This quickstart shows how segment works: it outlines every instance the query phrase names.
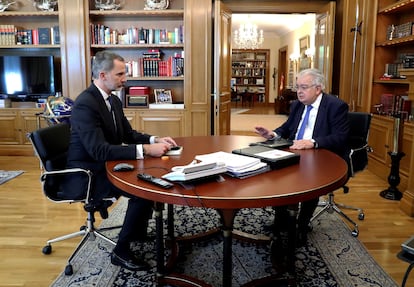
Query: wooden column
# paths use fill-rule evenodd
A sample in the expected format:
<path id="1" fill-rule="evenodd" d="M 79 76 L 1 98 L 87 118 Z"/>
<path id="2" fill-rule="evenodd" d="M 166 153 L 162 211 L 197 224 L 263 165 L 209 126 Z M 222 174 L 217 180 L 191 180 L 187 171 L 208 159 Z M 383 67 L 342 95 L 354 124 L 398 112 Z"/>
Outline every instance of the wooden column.
<path id="1" fill-rule="evenodd" d="M 407 214 L 414 217 L 414 173 L 413 175 L 414 167 L 414 155 L 411 155 L 410 162 L 410 171 L 408 177 L 407 188 L 403 194 L 400 204 L 400 208 Z M 409 99 L 414 103 L 414 69 L 402 69 L 399 74 L 406 76 L 409 83 L 409 87 L 408 94 Z M 414 150 L 414 139 L 412 142 L 412 150 Z"/>

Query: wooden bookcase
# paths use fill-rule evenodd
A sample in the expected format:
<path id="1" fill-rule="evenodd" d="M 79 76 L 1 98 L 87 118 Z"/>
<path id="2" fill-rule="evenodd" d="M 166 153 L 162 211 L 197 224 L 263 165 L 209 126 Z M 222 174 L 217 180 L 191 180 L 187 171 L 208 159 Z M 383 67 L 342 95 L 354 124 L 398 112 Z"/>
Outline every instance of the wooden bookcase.
<path id="1" fill-rule="evenodd" d="M 29 44 L 17 44 L 18 40 L 14 28 L 18 31 L 26 31 L 25 33 L 36 31 L 40 28 L 45 28 L 46 31 L 59 26 L 59 11 L 40 11 L 36 9 L 30 1 L 20 1 L 10 6 L 7 10 L 0 13 L 0 26 L 2 30 L 0 49 L 1 55 L 38 56 L 46 56 L 53 55 L 56 68 L 56 71 L 61 71 L 61 48 L 60 41 L 56 44 L 51 37 L 49 44 L 39 44 L 34 41 L 34 35 L 31 35 L 32 39 Z M 11 155 L 23 155 L 34 152 L 28 140 L 26 134 L 38 128 L 38 117 L 35 115 L 43 110 L 36 108 L 35 102 L 24 102 L 26 103 L 12 102 L 12 108 L 0 108 L 0 154 Z M 9 27 L 9 41 L 5 40 L 5 27 Z M 56 91 L 62 91 L 62 86 L 56 86 Z M 61 74 L 55 76 L 62 78 Z"/>
<path id="2" fill-rule="evenodd" d="M 121 10 L 101 11 L 95 9 L 95 1 L 89 1 L 89 21 L 85 24 L 91 28 L 87 34 L 87 40 L 89 47 L 90 58 L 98 51 L 104 49 L 111 50 L 123 56 L 127 63 L 129 75 L 125 92 L 128 93 L 129 86 L 149 86 L 150 103 L 155 102 L 154 95 L 154 89 L 164 89 L 172 91 L 173 103 L 184 103 L 184 81 L 183 66 L 173 70 L 174 62 L 180 62 L 181 66 L 184 61 L 184 0 L 171 1 L 170 7 L 165 10 L 144 10 L 144 1 L 125 1 Z M 158 51 L 161 55 L 157 58 L 143 60 L 150 52 L 154 53 Z M 163 32 L 169 33 L 169 39 L 163 39 Z M 164 68 L 168 61 L 168 74 Z M 107 31 L 108 36 L 99 37 Z M 148 36 L 150 30 L 153 36 Z M 154 35 L 162 33 L 160 37 Z M 176 70 L 180 70 L 177 75 Z M 147 35 L 142 37 L 139 35 Z"/>
<path id="3" fill-rule="evenodd" d="M 121 95 L 124 101 L 129 94 L 129 87 L 146 87 L 150 104 L 156 103 L 154 90 L 160 89 L 169 90 L 172 96 L 172 105 L 164 104 L 155 109 L 127 107 L 126 112 L 133 127 L 151 134 L 176 137 L 185 135 L 184 123 L 185 119 L 185 112 L 183 108 L 186 100 L 185 91 L 185 84 L 184 53 L 186 41 L 184 29 L 185 0 L 172 1 L 168 9 L 162 10 L 144 10 L 144 1 L 124 1 L 121 10 L 102 11 L 95 9 L 95 1 L 89 0 L 88 13 L 88 19 L 84 25 L 90 28 L 86 36 L 89 56 L 91 60 L 96 52 L 104 49 L 113 51 L 123 56 L 127 63 L 128 77 L 126 87 Z M 148 61 L 149 55 L 154 57 Z"/>
<path id="4" fill-rule="evenodd" d="M 112 50 L 120 54 L 127 60 L 137 58 L 150 49 L 160 49 L 166 58 L 170 55 L 185 54 L 184 76 L 128 77 L 127 86 L 149 86 L 151 95 L 156 87 L 171 90 L 174 103 L 182 103 L 179 108 L 169 109 L 125 108 L 125 112 L 132 125 L 137 129 L 160 136 L 169 135 L 174 137 L 211 134 L 211 80 L 207 75 L 211 75 L 211 47 L 206 42 L 211 43 L 212 6 L 210 2 L 191 0 L 173 0 L 167 10 L 144 10 L 144 1 L 124 0 L 120 9 L 112 11 L 102 11 L 95 9 L 93 0 L 77 0 L 65 1 L 59 0 L 59 11 L 43 12 L 35 10 L 30 1 L 24 1 L 13 11 L 0 12 L 0 24 L 14 24 L 29 28 L 60 26 L 61 45 L 14 45 L 0 46 L 0 52 L 19 55 L 34 54 L 56 55 L 61 60 L 62 80 L 62 95 L 75 99 L 91 82 L 91 59 L 96 52 L 105 49 Z M 159 44 L 96 44 L 91 42 L 90 33 L 90 24 L 101 22 L 111 27 L 121 29 L 134 26 L 140 28 L 165 28 L 173 30 L 177 27 L 184 26 L 183 43 Z M 42 111 L 25 105 L 16 109 L 0 108 L 0 126 L 5 128 L 0 134 L 0 155 L 8 155 L 33 154 L 33 150 L 25 139 L 25 134 L 37 127 L 36 113 Z M 30 120 L 30 125 L 24 122 Z"/>
<path id="5" fill-rule="evenodd" d="M 265 103 L 268 101 L 269 85 L 269 61 L 270 49 L 264 49 L 250 50 L 232 49 L 232 90 L 238 94 L 249 93 L 255 94 L 257 96 L 255 100 L 259 102 Z"/>
<path id="6" fill-rule="evenodd" d="M 413 27 L 414 17 L 414 1 L 410 0 L 402 0 L 398 1 L 392 0 L 378 0 L 377 26 L 375 44 L 375 52 L 371 103 L 374 105 L 381 103 L 381 97 L 386 94 L 398 96 L 401 95 L 407 95 L 409 84 L 408 80 L 399 73 L 399 70 L 403 68 L 403 60 L 406 55 L 410 55 L 414 56 L 414 31 Z M 383 113 L 390 113 L 384 109 Z M 401 28 L 405 26 L 406 29 Z"/>

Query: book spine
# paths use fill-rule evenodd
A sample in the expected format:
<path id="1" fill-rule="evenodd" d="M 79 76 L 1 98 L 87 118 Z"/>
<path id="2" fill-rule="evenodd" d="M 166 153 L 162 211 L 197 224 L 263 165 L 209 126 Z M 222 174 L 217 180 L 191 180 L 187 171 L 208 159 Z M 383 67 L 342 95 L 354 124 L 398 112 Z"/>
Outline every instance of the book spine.
<path id="1" fill-rule="evenodd" d="M 39 34 L 37 29 L 33 29 L 32 32 L 32 41 L 33 45 L 38 45 L 39 43 Z"/>

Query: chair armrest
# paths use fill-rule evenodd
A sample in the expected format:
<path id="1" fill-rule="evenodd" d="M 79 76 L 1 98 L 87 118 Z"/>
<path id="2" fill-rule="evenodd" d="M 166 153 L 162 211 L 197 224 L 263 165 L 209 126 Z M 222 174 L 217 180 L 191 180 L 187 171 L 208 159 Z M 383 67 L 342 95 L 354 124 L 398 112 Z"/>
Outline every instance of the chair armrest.
<path id="1" fill-rule="evenodd" d="M 41 176 L 40 178 L 41 182 L 45 183 L 47 177 L 60 176 L 68 174 L 76 173 L 80 173 L 85 174 L 86 177 L 87 175 L 88 181 L 86 194 L 86 198 L 82 200 L 75 200 L 78 201 L 85 201 L 87 204 L 90 200 L 90 194 L 92 178 L 92 172 L 89 170 L 84 169 L 80 168 L 67 168 L 67 169 L 48 171 L 44 171 Z"/>
<path id="2" fill-rule="evenodd" d="M 366 150 L 367 152 L 371 152 L 373 151 L 371 147 L 367 144 L 364 145 L 360 147 L 354 148 L 351 149 L 351 155 L 355 152 L 363 150 Z"/>

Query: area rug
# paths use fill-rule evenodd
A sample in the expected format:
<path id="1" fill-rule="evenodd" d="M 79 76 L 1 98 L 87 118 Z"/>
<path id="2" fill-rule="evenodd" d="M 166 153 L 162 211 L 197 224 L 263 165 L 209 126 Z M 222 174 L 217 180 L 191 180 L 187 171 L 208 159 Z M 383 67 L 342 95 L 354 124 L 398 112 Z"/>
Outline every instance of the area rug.
<path id="1" fill-rule="evenodd" d="M 296 258 L 297 286 L 312 287 L 350 287 L 398 286 L 396 282 L 386 274 L 367 252 L 358 239 L 352 236 L 348 228 L 336 214 L 325 213 L 315 223 L 307 245 L 297 249 Z M 68 277 L 62 273 L 51 286 L 61 287 L 70 286 L 155 286 L 155 247 L 153 243 L 139 244 L 133 244 L 133 248 L 154 268 L 150 271 L 133 272 L 111 265 L 110 256 L 113 246 L 99 239 L 87 243 L 73 261 L 74 274 Z M 187 274 L 203 280 L 215 287 L 222 286 L 222 242 L 220 237 L 215 237 L 209 240 L 196 243 L 184 249 L 182 260 L 178 261 L 176 272 Z M 240 286 L 252 280 L 273 274 L 269 253 L 269 248 L 267 244 L 260 245 L 237 240 L 233 240 L 233 286 Z M 219 226 L 219 218 L 214 210 L 198 208 L 192 208 L 176 206 L 174 210 L 175 224 L 175 232 L 177 236 L 190 235 Z M 238 213 L 234 225 L 235 229 L 254 234 L 268 235 L 265 227 L 272 223 L 273 211 L 270 207 L 258 209 L 243 209 Z M 104 221 L 103 226 L 110 226 L 122 223 L 127 200 L 121 199 L 110 215 L 108 219 Z M 151 232 L 154 232 L 155 223 L 151 219 L 150 226 Z M 116 240 L 118 231 L 112 231 L 110 235 Z"/>
<path id="2" fill-rule="evenodd" d="M 24 172 L 25 171 L 20 170 L 14 171 L 10 171 L 0 170 L 0 185 L 18 176 Z"/>
<path id="3" fill-rule="evenodd" d="M 253 131 L 255 126 L 262 126 L 272 130 L 278 127 L 287 120 L 287 115 L 283 115 L 249 114 L 238 113 L 236 114 L 231 114 L 230 126 L 231 131 Z"/>

